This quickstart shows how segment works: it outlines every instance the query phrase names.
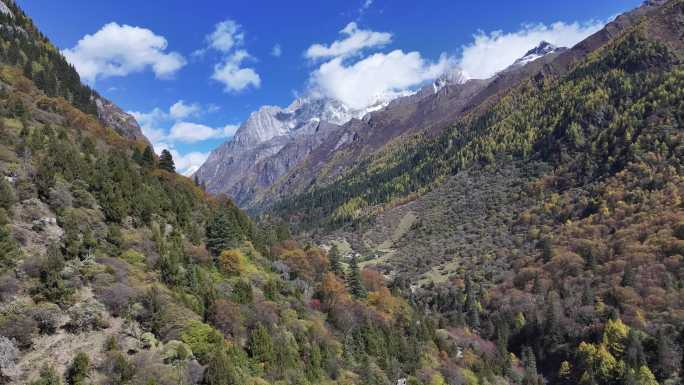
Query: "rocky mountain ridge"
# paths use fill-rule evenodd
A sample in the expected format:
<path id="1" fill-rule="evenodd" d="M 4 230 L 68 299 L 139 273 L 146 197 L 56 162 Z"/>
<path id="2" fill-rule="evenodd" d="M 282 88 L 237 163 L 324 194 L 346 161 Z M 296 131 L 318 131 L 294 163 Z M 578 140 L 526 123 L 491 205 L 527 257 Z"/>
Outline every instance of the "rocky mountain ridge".
<path id="1" fill-rule="evenodd" d="M 209 192 L 228 194 L 244 207 L 255 207 L 274 200 L 285 194 L 301 191 L 315 181 L 320 183 L 333 178 L 355 162 L 377 150 L 398 137 L 424 131 L 433 134 L 439 131 L 477 102 L 511 84 L 530 70 L 523 67 L 544 57 L 554 57 L 564 50 L 542 42 L 507 69 L 489 80 L 465 79 L 458 69 L 451 69 L 431 83 L 413 92 L 379 98 L 377 103 L 363 110 L 354 111 L 335 100 L 324 98 L 299 98 L 285 109 L 266 105 L 250 115 L 233 138 L 212 152 L 207 160 L 195 174 L 206 185 Z M 533 67 L 543 64 L 544 60 L 539 60 Z"/>

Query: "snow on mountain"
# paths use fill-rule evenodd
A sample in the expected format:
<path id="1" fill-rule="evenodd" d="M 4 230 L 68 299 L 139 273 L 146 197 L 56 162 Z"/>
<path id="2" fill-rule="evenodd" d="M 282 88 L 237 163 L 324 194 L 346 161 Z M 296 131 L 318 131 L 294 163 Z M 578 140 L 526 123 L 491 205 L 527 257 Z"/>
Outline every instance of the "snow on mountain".
<path id="1" fill-rule="evenodd" d="M 528 63 L 536 60 L 551 53 L 555 52 L 559 50 L 563 49 L 552 44 L 546 41 L 541 41 L 537 46 L 529 50 L 525 55 L 518 59 L 513 63 L 513 66 L 522 66 Z"/>

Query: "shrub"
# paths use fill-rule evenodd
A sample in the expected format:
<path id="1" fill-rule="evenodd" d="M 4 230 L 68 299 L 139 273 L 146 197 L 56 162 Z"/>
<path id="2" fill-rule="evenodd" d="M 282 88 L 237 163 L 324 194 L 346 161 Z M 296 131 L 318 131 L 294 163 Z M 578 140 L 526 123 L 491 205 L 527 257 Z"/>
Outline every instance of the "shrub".
<path id="1" fill-rule="evenodd" d="M 98 289 L 98 293 L 97 297 L 107 308 L 113 316 L 118 317 L 122 316 L 126 311 L 133 298 L 137 297 L 139 291 L 121 282 L 117 282 L 110 286 Z"/>
<path id="2" fill-rule="evenodd" d="M 99 330 L 106 327 L 107 325 L 104 319 L 104 310 L 101 304 L 89 302 L 91 303 L 82 303 L 72 306 L 68 311 L 70 319 L 68 323 L 64 326 L 71 332 L 84 332 L 92 330 Z"/>
<path id="3" fill-rule="evenodd" d="M 85 384 L 87 379 L 90 368 L 90 360 L 88 356 L 82 352 L 78 352 L 73 361 L 65 373 L 66 385 L 81 385 Z"/>
<path id="4" fill-rule="evenodd" d="M 135 377 L 136 369 L 134 365 L 121 353 L 117 351 L 109 353 L 102 364 L 101 369 L 109 378 L 112 385 L 121 385 L 128 384 Z"/>
<path id="5" fill-rule="evenodd" d="M 144 255 L 134 250 L 128 250 L 121 254 L 121 259 L 122 259 L 133 265 L 138 264 L 142 265 L 143 264 L 144 264 L 146 259 Z"/>
<path id="6" fill-rule="evenodd" d="M 54 368 L 50 366 L 45 365 L 41 371 L 40 376 L 37 380 L 31 383 L 31 385 L 61 385 L 62 383 L 60 378 Z"/>
<path id="7" fill-rule="evenodd" d="M 59 324 L 59 319 L 61 311 L 57 305 L 49 303 L 43 303 L 29 311 L 32 318 L 36 321 L 40 334 L 54 334 Z"/>
<path id="8" fill-rule="evenodd" d="M 181 340 L 188 345 L 199 362 L 204 364 L 208 361 L 210 353 L 214 350 L 214 346 L 223 344 L 223 336 L 215 329 L 209 325 L 206 324 L 199 321 L 191 321 L 185 328 L 181 334 Z"/>
<path id="9" fill-rule="evenodd" d="M 236 282 L 233 288 L 232 295 L 234 301 L 241 304 L 247 304 L 253 302 L 253 291 L 250 282 L 244 280 L 240 280 Z"/>
<path id="10" fill-rule="evenodd" d="M 223 273 L 227 275 L 235 275 L 240 276 L 244 271 L 246 262 L 245 261 L 245 257 L 242 252 L 236 249 L 232 249 L 230 250 L 226 250 L 221 253 L 218 258 L 218 264 L 219 270 Z"/>

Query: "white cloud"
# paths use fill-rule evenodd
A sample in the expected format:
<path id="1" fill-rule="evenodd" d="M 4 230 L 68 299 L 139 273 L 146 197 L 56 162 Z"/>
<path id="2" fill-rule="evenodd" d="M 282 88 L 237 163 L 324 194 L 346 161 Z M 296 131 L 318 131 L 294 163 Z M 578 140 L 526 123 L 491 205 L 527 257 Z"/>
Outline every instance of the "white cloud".
<path id="1" fill-rule="evenodd" d="M 282 49 L 280 45 L 281 44 L 275 44 L 271 51 L 271 55 L 275 57 L 280 57 L 282 54 Z"/>
<path id="2" fill-rule="evenodd" d="M 317 59 L 339 57 L 347 57 L 358 53 L 364 49 L 375 47 L 380 47 L 389 44 L 392 40 L 392 34 L 390 33 L 359 29 L 355 22 L 351 22 L 339 32 L 347 37 L 343 39 L 335 41 L 328 46 L 318 43 L 311 45 L 305 53 L 305 57 L 312 59 Z"/>
<path id="3" fill-rule="evenodd" d="M 202 107 L 197 103 L 187 104 L 182 100 L 180 100 L 174 104 L 170 107 L 169 112 L 170 116 L 175 119 L 181 119 L 186 118 L 190 116 L 195 116 L 201 113 Z"/>
<path id="4" fill-rule="evenodd" d="M 201 124 L 182 120 L 189 117 L 197 117 L 207 112 L 215 112 L 220 108 L 215 105 L 209 105 L 206 109 L 197 103 L 186 104 L 183 100 L 179 100 L 168 109 L 168 111 L 156 108 L 148 112 L 128 111 L 139 123 L 145 135 L 154 145 L 155 149 L 164 148 L 175 142 L 193 143 L 216 138 L 224 138 L 232 136 L 239 127 L 235 125 L 227 125 L 223 127 L 214 128 Z M 171 123 L 173 123 L 170 129 L 163 129 Z"/>
<path id="5" fill-rule="evenodd" d="M 222 128 L 214 128 L 201 124 L 181 121 L 175 123 L 171 128 L 168 137 L 169 140 L 189 143 L 194 143 L 211 139 L 228 137 L 233 135 L 237 129 L 237 125 L 228 125 Z"/>
<path id="6" fill-rule="evenodd" d="M 181 153 L 171 144 L 163 142 L 159 142 L 154 144 L 155 151 L 159 156 L 163 150 L 168 150 L 171 154 L 178 172 L 186 176 L 190 176 L 205 162 L 209 155 L 209 153 L 199 152 L 192 152 L 184 154 Z"/>
<path id="7" fill-rule="evenodd" d="M 248 59 L 254 59 L 245 49 L 239 48 L 244 45 L 245 35 L 242 30 L 242 26 L 233 20 L 226 20 L 215 25 L 213 32 L 206 37 L 208 43 L 207 47 L 195 52 L 195 55 L 201 56 L 208 50 L 214 50 L 222 54 L 222 58 L 220 62 L 214 65 L 214 69 L 211 78 L 223 84 L 225 92 L 235 92 L 244 90 L 251 86 L 255 88 L 259 88 L 261 84 L 261 78 L 254 68 L 246 67 L 242 67 L 243 62 Z"/>
<path id="8" fill-rule="evenodd" d="M 244 33 L 241 31 L 242 27 L 233 20 L 228 19 L 215 25 L 215 29 L 211 34 L 206 37 L 210 47 L 220 52 L 228 53 L 233 47 L 243 44 L 244 39 Z"/>
<path id="9" fill-rule="evenodd" d="M 501 31 L 494 31 L 488 34 L 482 31 L 473 36 L 474 40 L 471 44 L 464 46 L 459 64 L 467 78 L 488 78 L 512 64 L 516 59 L 524 55 L 527 51 L 536 46 L 543 40 L 547 41 L 557 46 L 566 47 L 572 47 L 577 43 L 603 27 L 604 22 L 593 22 L 582 24 L 557 22 L 550 25 L 538 24 L 524 25 L 521 30 L 510 33 L 505 33 Z"/>
<path id="10" fill-rule="evenodd" d="M 311 76 L 310 82 L 313 90 L 338 100 L 353 108 L 364 108 L 376 102 L 379 96 L 403 91 L 427 81 L 438 77 L 454 65 L 453 60 L 444 54 L 435 62 L 431 62 L 422 58 L 420 52 L 413 52 L 405 53 L 400 50 L 395 50 L 389 53 L 377 53 L 351 64 L 346 64 L 340 56 L 321 65 Z"/>
<path id="11" fill-rule="evenodd" d="M 185 58 L 177 52 L 166 52 L 168 41 L 162 36 L 157 35 L 148 29 L 113 23 L 108 23 L 93 35 L 85 35 L 73 48 L 62 50 L 63 55 L 76 69 L 85 81 L 93 83 L 99 78 L 118 76 L 124 76 L 151 68 L 157 78 L 163 79 L 171 77 L 186 64 Z"/>
<path id="12" fill-rule="evenodd" d="M 158 108 L 156 108 L 149 112 L 128 111 L 128 113 L 134 117 L 141 127 L 144 135 L 153 143 L 162 140 L 166 135 L 164 131 L 158 127 L 163 121 L 168 120 L 168 114 L 164 111 Z"/>
<path id="13" fill-rule="evenodd" d="M 258 73 L 252 68 L 241 68 L 242 61 L 252 57 L 244 50 L 238 50 L 229 56 L 222 62 L 215 65 L 212 79 L 218 81 L 224 85 L 224 92 L 241 91 L 251 86 L 255 88 L 259 88 L 261 84 L 261 79 Z"/>

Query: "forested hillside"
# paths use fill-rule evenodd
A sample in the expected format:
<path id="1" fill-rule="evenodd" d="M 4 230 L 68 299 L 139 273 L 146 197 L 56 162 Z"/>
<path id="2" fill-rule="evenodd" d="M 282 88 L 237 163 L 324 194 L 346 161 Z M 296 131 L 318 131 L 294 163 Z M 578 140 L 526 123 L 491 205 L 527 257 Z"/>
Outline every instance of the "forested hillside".
<path id="1" fill-rule="evenodd" d="M 96 119 L 89 103 L 91 91 L 79 83 L 73 70 L 12 2 L 7 3 L 13 14 L 3 16 L 3 25 L 16 25 L 12 33 L 3 28 L 0 87 L 0 384 L 320 384 L 390 384 L 404 378 L 409 384 L 476 383 L 485 380 L 499 383 L 518 382 L 525 376 L 522 364 L 516 360 L 506 373 L 496 362 L 492 344 L 467 329 L 448 329 L 435 318 L 416 310 L 385 277 L 373 270 L 363 270 L 353 261 L 341 264 L 339 254 L 306 242 L 292 242 L 287 226 L 276 218 L 258 226 L 226 197 L 211 197 L 191 180 L 176 174 L 170 152 L 157 157 L 145 142 L 129 140 Z"/>
<path id="2" fill-rule="evenodd" d="M 435 139 L 417 135 L 383 150 L 326 187 L 315 186 L 306 194 L 283 201 L 255 222 L 225 196 L 212 197 L 193 181 L 177 174 L 169 151 L 158 157 L 146 142 L 133 140 L 98 120 L 93 91 L 81 84 L 75 71 L 12 1 L 6 3 L 12 13 L 0 15 L 0 206 L 0 384 L 369 384 L 481 385 L 490 384 L 679 384 L 684 376 L 684 186 L 682 178 L 684 130 L 683 0 L 672 0 L 661 6 L 651 5 L 643 18 L 589 53 L 568 52 L 577 61 L 566 67 L 552 63 L 538 74 L 483 102 Z M 353 251 L 343 250 L 340 235 L 351 234 Z"/>
<path id="3" fill-rule="evenodd" d="M 331 242 L 350 241 L 352 248 L 368 255 L 364 264 L 396 277 L 405 294 L 427 312 L 441 314 L 442 324 L 467 326 L 484 338 L 495 342 L 505 369 L 509 351 L 522 358 L 552 384 L 679 383 L 682 377 L 682 347 L 684 340 L 682 253 L 684 128 L 684 70 L 682 66 L 684 1 L 669 1 L 647 13 L 631 26 L 583 57 L 573 49 L 535 76 L 480 105 L 434 141 L 418 135 L 373 156 L 328 186 L 314 186 L 306 193 L 280 202 L 274 209 L 306 233 Z M 569 54 L 578 60 L 564 70 Z"/>

